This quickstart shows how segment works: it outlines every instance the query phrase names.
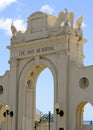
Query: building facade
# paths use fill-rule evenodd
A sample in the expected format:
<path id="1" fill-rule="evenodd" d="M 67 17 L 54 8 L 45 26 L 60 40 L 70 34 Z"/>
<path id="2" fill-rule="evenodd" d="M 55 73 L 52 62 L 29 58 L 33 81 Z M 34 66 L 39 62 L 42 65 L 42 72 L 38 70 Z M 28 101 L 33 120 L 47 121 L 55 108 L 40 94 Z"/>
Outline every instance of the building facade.
<path id="1" fill-rule="evenodd" d="M 2 129 L 10 130 L 10 126 L 14 130 L 33 130 L 34 128 L 35 117 L 36 101 L 36 85 L 37 79 L 40 73 L 47 67 L 51 70 L 53 76 L 54 82 L 54 124 L 53 126 L 54 130 L 83 130 L 83 111 L 85 104 L 89 102 L 93 105 L 93 66 L 89 66 L 85 67 L 83 63 L 84 58 L 83 49 L 84 44 L 87 40 L 83 38 L 83 35 L 81 25 L 83 19 L 81 15 L 76 21 L 74 26 L 74 12 L 69 12 L 66 10 L 61 12 L 60 12 L 58 16 L 55 16 L 41 12 L 36 12 L 32 14 L 28 17 L 27 28 L 24 32 L 17 30 L 14 25 L 11 25 L 11 30 L 13 35 L 10 40 L 10 46 L 6 47 L 10 50 L 10 61 L 9 59 L 10 69 L 2 76 L 0 76 L 0 102 L 1 116 L 0 120 L 1 120 Z M 10 119 L 6 114 L 5 118 L 2 114 L 6 111 L 5 105 L 10 105 L 10 111 L 13 111 L 13 118 Z M 60 114 L 56 114 L 56 110 L 55 106 L 59 107 L 58 104 L 60 105 L 59 112 L 61 109 L 64 113 L 61 118 Z M 7 124 L 3 124 L 5 123 L 7 116 Z"/>

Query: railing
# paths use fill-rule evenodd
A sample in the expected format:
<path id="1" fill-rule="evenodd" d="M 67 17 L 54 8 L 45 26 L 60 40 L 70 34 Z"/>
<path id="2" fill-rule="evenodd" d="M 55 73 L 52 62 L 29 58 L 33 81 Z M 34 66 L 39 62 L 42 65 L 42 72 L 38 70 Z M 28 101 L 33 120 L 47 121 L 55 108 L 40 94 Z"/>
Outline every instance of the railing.
<path id="1" fill-rule="evenodd" d="M 83 121 L 83 124 L 86 125 L 93 125 L 93 121 Z"/>
<path id="2" fill-rule="evenodd" d="M 83 124 L 83 129 L 81 130 L 93 130 L 93 121 L 84 121 Z"/>

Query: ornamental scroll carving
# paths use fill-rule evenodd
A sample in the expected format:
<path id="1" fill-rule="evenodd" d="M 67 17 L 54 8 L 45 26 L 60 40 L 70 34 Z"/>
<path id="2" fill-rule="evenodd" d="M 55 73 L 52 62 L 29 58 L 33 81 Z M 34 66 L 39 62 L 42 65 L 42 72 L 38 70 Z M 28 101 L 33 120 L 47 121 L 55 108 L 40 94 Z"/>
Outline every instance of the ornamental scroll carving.
<path id="1" fill-rule="evenodd" d="M 36 80 L 41 71 L 45 68 L 44 67 L 43 65 L 38 65 L 34 67 L 28 75 L 26 81 L 26 89 L 30 89 L 34 86 L 34 82 L 36 82 Z"/>
<path id="2" fill-rule="evenodd" d="M 27 89 L 31 89 L 34 81 L 35 79 L 35 75 L 37 75 L 33 72 L 31 72 L 31 73 L 28 79 L 27 78 L 26 87 Z"/>

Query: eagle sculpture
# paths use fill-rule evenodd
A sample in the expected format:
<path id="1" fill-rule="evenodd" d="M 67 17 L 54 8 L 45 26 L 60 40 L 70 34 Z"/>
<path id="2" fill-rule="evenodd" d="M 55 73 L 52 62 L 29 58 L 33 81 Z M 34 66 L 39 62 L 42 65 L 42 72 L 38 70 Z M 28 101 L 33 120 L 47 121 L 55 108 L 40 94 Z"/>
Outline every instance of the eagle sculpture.
<path id="1" fill-rule="evenodd" d="M 67 9 L 63 9 L 66 11 L 64 12 L 60 12 L 59 14 L 56 22 L 55 25 L 55 26 L 59 27 L 57 26 L 63 26 L 68 25 L 68 21 L 69 22 L 71 27 L 73 27 L 74 16 L 73 12 L 68 13 Z"/>
<path id="2" fill-rule="evenodd" d="M 13 24 L 12 22 L 11 27 L 11 31 L 14 37 L 15 36 L 17 35 L 17 30 Z"/>
<path id="3" fill-rule="evenodd" d="M 83 20 L 83 16 L 80 16 L 76 21 L 75 28 L 78 29 L 81 27 Z"/>

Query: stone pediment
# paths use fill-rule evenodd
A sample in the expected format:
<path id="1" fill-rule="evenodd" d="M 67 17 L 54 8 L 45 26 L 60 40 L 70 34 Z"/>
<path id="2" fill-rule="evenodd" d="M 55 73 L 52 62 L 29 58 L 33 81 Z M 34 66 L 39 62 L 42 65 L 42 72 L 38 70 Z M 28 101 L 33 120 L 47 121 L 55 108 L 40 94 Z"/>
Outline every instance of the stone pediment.
<path id="1" fill-rule="evenodd" d="M 44 13 L 40 12 L 36 12 L 34 13 L 28 17 L 28 25 L 26 33 L 28 34 L 29 33 L 33 33 L 40 32 L 44 30 L 45 30 L 46 26 L 45 24 L 44 26 L 44 22 L 46 21 L 44 21 L 46 17 L 46 15 Z"/>
<path id="2" fill-rule="evenodd" d="M 42 39 L 55 36 L 62 35 L 72 35 L 78 37 L 79 40 L 83 39 L 82 38 L 82 31 L 81 27 L 82 21 L 82 16 L 77 19 L 76 22 L 75 27 L 73 26 L 74 24 L 74 16 L 73 12 L 68 12 L 66 8 L 64 12 L 61 11 L 58 16 L 59 17 L 55 16 L 45 13 L 38 11 L 40 12 L 35 12 L 31 14 L 28 18 L 27 24 L 27 28 L 25 32 L 23 33 L 20 31 L 17 32 L 17 30 L 12 24 L 11 30 L 13 35 L 11 39 L 11 44 L 16 44 L 24 42 L 26 42 L 34 40 Z"/>
<path id="3" fill-rule="evenodd" d="M 28 17 L 28 25 L 26 33 L 25 41 L 26 39 L 26 41 L 31 40 L 37 39 L 44 38 L 48 37 L 48 28 L 56 21 L 56 17 L 50 15 L 42 12 L 36 12 L 34 13 Z M 52 19 L 54 18 L 54 20 L 52 20 L 52 24 L 51 23 L 49 19 L 53 18 Z"/>
<path id="4" fill-rule="evenodd" d="M 18 33 L 16 29 L 12 31 L 13 37 L 11 38 L 11 42 L 12 44 L 26 42 L 24 41 L 29 41 L 43 38 L 47 38 L 48 36 L 49 28 L 51 28 L 55 23 L 57 19 L 57 17 L 49 14 L 44 13 L 39 11 L 40 12 L 36 12 L 32 14 L 28 17 L 27 25 L 27 29 L 23 34 L 20 30 Z"/>
<path id="5" fill-rule="evenodd" d="M 45 14 L 41 12 L 36 12 L 34 13 L 28 17 L 28 23 L 27 30 L 25 36 L 25 40 L 27 41 L 36 39 L 43 38 L 47 37 L 47 33 L 46 28 L 47 25 L 46 20 L 47 17 L 46 14 Z"/>

